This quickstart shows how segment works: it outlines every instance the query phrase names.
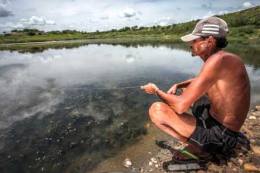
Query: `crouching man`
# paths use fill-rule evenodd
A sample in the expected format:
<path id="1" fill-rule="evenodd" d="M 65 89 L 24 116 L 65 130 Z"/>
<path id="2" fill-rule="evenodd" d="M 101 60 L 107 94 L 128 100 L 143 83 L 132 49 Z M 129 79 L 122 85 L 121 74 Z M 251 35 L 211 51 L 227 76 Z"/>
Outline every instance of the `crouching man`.
<path id="1" fill-rule="evenodd" d="M 199 56 L 204 62 L 200 72 L 197 77 L 188 80 L 181 83 L 174 84 L 167 93 L 159 89 L 155 84 L 151 83 L 141 87 L 146 93 L 156 95 L 163 101 L 153 103 L 149 109 L 149 115 L 152 122 L 159 128 L 173 137 L 192 146 L 197 146 L 201 151 L 190 151 L 195 154 L 200 152 L 213 153 L 223 153 L 231 151 L 236 145 L 238 133 L 246 118 L 250 104 L 250 84 L 247 72 L 243 63 L 239 56 L 222 50 L 227 44 L 226 36 L 228 32 L 228 27 L 225 21 L 216 17 L 209 17 L 198 22 L 195 27 L 192 33 L 182 37 L 182 40 L 189 43 L 191 47 L 193 56 Z M 182 94 L 177 96 L 175 93 L 178 88 L 185 88 Z M 192 105 L 192 115 L 186 112 Z"/>

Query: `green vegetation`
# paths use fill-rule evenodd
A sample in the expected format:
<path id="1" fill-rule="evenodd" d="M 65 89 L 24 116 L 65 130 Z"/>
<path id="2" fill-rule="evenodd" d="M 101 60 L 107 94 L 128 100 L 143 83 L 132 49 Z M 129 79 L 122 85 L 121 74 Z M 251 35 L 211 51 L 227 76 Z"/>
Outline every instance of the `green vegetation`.
<path id="1" fill-rule="evenodd" d="M 101 32 L 99 31 L 89 33 L 85 32 L 81 32 L 73 30 L 55 31 L 47 32 L 39 31 L 35 29 L 14 30 L 11 32 L 0 35 L 0 49 L 4 49 L 7 45 L 3 46 L 3 44 L 10 43 L 19 43 L 36 42 L 70 40 L 83 40 L 89 43 L 136 43 L 148 42 L 165 43 L 176 43 L 181 42 L 180 37 L 181 36 L 191 32 L 198 20 L 194 21 L 166 26 L 140 27 L 135 26 L 131 27 L 125 27 L 117 30 L 115 29 L 108 31 Z M 249 43 L 256 44 L 260 43 L 260 6 L 259 6 L 237 12 L 222 15 L 218 16 L 226 20 L 229 25 L 230 33 L 228 38 L 230 42 L 236 43 L 249 44 Z M 8 45 L 8 47 L 12 47 L 14 45 Z"/>

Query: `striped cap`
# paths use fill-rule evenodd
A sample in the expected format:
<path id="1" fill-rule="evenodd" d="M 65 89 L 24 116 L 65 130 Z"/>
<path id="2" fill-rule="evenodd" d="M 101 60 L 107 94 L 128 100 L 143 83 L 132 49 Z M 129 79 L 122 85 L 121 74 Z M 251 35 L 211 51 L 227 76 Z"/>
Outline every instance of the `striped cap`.
<path id="1" fill-rule="evenodd" d="M 226 37 L 226 36 L 228 32 L 228 28 L 227 24 L 223 19 L 216 17 L 208 17 L 208 18 L 201 20 L 197 23 L 192 33 L 184 36 L 180 38 L 185 42 L 189 42 L 194 40 L 203 36 L 203 37 L 212 36 L 220 38 L 222 37 Z"/>

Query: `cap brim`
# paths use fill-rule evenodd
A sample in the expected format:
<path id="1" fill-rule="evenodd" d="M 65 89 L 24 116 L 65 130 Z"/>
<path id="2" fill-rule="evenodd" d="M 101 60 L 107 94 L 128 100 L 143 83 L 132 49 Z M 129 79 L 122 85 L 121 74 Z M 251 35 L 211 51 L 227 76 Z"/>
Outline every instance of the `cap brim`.
<path id="1" fill-rule="evenodd" d="M 182 35 L 181 40 L 185 42 L 189 42 L 199 38 L 201 37 L 196 35 L 190 34 L 187 35 L 183 36 Z"/>

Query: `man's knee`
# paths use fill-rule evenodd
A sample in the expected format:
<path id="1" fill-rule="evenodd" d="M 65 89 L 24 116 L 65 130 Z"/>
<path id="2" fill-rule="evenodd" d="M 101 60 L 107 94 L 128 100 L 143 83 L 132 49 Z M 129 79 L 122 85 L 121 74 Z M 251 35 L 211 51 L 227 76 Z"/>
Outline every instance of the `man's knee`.
<path id="1" fill-rule="evenodd" d="M 165 103 L 161 102 L 155 102 L 150 106 L 149 110 L 149 114 L 150 118 L 152 121 L 152 122 L 157 123 L 161 123 L 163 121 L 166 110 L 166 106 L 167 106 Z"/>

